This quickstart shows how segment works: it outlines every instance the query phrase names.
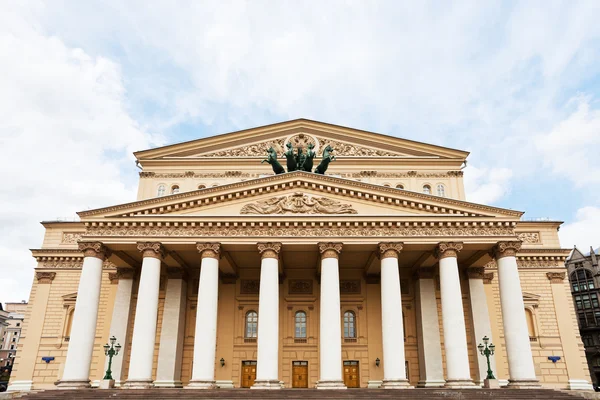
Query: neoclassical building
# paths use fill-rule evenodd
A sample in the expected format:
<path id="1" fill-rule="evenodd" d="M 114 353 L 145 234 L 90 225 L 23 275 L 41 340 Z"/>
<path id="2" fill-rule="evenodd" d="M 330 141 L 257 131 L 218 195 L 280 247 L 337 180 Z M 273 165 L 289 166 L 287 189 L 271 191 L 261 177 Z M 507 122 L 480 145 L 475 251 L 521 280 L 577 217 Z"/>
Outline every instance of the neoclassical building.
<path id="1" fill-rule="evenodd" d="M 43 222 L 46 232 L 41 248 L 31 250 L 38 264 L 9 390 L 79 388 L 99 384 L 107 364 L 102 346 L 114 335 L 123 348 L 112 364 L 113 376 L 121 388 L 156 387 L 277 389 L 282 387 L 353 388 L 477 387 L 486 376 L 487 364 L 476 348 L 485 335 L 497 346 L 491 365 L 501 384 L 516 388 L 538 386 L 567 389 L 592 389 L 564 263 L 570 251 L 560 248 L 557 232 L 561 222 L 528 222 L 521 219 L 523 212 L 467 202 L 462 172 L 468 152 L 308 120 L 300 119 L 134 153 L 141 168 L 137 201 L 79 212 L 80 222 Z"/>

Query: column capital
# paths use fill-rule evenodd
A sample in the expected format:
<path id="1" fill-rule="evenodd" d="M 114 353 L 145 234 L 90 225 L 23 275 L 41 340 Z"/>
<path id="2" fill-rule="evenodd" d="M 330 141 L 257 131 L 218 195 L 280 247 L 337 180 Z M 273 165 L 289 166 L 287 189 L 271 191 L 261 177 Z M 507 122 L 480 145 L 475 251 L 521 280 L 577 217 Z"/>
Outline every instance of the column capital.
<path id="1" fill-rule="evenodd" d="M 201 255 L 201 258 L 212 258 L 219 259 L 221 252 L 221 244 L 216 242 L 211 242 L 201 243 L 197 242 L 196 245 L 197 249 Z"/>
<path id="2" fill-rule="evenodd" d="M 470 267 L 465 270 L 468 279 L 485 279 L 485 267 Z"/>
<path id="3" fill-rule="evenodd" d="M 51 284 L 57 274 L 54 272 L 49 272 L 37 271 L 36 274 L 36 278 L 39 284 Z"/>
<path id="4" fill-rule="evenodd" d="M 521 249 L 522 241 L 501 241 L 494 246 L 492 250 L 492 254 L 495 259 L 511 256 L 516 256 L 516 253 Z"/>
<path id="5" fill-rule="evenodd" d="M 108 277 L 109 279 L 111 284 L 118 284 L 119 279 L 118 278 L 118 273 L 116 272 L 110 272 L 108 273 Z"/>
<path id="6" fill-rule="evenodd" d="M 403 248 L 403 242 L 380 242 L 378 245 L 378 256 L 380 259 L 391 258 L 391 257 L 395 258 L 399 258 L 399 254 Z"/>
<path id="7" fill-rule="evenodd" d="M 562 284 L 566 276 L 566 272 L 550 272 L 546 273 L 547 278 L 549 279 L 551 284 L 556 284 L 554 283 Z"/>
<path id="8" fill-rule="evenodd" d="M 451 257 L 457 258 L 458 253 L 463 249 L 463 242 L 440 242 L 437 246 L 436 251 L 436 255 L 439 260 L 444 258 Z"/>
<path id="9" fill-rule="evenodd" d="M 334 258 L 338 259 L 343 246 L 343 244 L 339 242 L 319 242 L 318 245 L 320 254 L 322 259 L 329 258 Z"/>
<path id="10" fill-rule="evenodd" d="M 159 242 L 137 242 L 137 248 L 142 254 L 143 258 L 147 257 L 156 258 L 160 260 L 164 258 L 165 253 L 164 250 L 164 246 Z"/>
<path id="11" fill-rule="evenodd" d="M 281 242 L 260 242 L 256 244 L 262 259 L 269 258 L 273 258 L 278 259 L 282 246 Z"/>
<path id="12" fill-rule="evenodd" d="M 93 257 L 101 259 L 99 260 L 104 260 L 110 257 L 111 253 L 109 249 L 101 242 L 96 242 L 88 241 L 90 242 L 80 241 L 78 244 L 78 249 L 84 253 L 84 257 Z"/>
<path id="13" fill-rule="evenodd" d="M 484 272 L 483 283 L 486 284 L 491 284 L 493 280 L 494 276 L 494 272 L 486 272 L 485 274 Z"/>

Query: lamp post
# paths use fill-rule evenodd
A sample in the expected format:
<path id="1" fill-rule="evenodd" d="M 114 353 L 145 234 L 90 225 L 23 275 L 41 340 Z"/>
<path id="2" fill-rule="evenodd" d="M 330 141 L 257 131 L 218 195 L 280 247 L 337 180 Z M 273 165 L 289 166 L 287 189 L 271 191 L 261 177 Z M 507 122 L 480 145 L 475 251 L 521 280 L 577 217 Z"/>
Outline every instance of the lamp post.
<path id="1" fill-rule="evenodd" d="M 496 379 L 493 374 L 493 372 L 491 369 L 490 360 L 490 356 L 495 354 L 494 353 L 495 345 L 491 344 L 490 342 L 488 347 L 489 338 L 485 335 L 482 340 L 484 344 L 479 343 L 478 347 L 480 354 L 485 356 L 487 360 L 487 367 L 488 365 L 487 375 L 486 379 L 491 379 L 495 380 Z"/>
<path id="2" fill-rule="evenodd" d="M 103 379 L 106 380 L 112 380 L 112 373 L 111 368 L 113 355 L 114 356 L 118 355 L 120 350 L 122 346 L 119 344 L 115 345 L 116 339 L 114 336 L 109 339 L 111 344 L 109 345 L 108 343 L 103 346 L 105 353 L 109 358 L 108 368 L 105 375 Z"/>

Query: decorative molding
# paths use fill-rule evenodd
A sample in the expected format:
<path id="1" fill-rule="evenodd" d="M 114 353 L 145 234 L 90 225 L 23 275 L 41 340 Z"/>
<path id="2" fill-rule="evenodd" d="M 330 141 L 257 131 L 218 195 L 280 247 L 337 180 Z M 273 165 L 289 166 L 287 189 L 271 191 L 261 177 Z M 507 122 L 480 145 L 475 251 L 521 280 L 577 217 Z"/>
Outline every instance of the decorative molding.
<path id="1" fill-rule="evenodd" d="M 494 247 L 492 251 L 493 256 L 497 259 L 511 256 L 516 257 L 517 252 L 521 249 L 521 241 L 502 241 L 497 243 Z"/>
<path id="2" fill-rule="evenodd" d="M 142 254 L 143 258 L 147 257 L 156 258 L 162 260 L 165 254 L 163 245 L 158 242 L 137 242 L 137 248 Z"/>
<path id="3" fill-rule="evenodd" d="M 38 268 L 51 269 L 81 269 L 83 265 L 83 258 L 81 255 L 75 256 L 37 256 L 36 254 L 35 258 L 38 263 Z M 109 261 L 105 260 L 103 263 L 103 269 L 108 270 L 116 268 L 115 264 Z M 70 250 L 70 252 L 76 252 L 73 254 L 78 254 L 77 250 Z M 48 253 L 54 252 L 51 250 L 47 250 Z"/>
<path id="4" fill-rule="evenodd" d="M 203 179 L 210 178 L 214 179 L 221 178 L 240 177 L 247 178 L 256 178 L 261 175 L 254 173 L 245 173 L 241 171 L 237 170 L 238 171 L 229 171 L 214 173 L 201 173 L 192 171 L 188 171 L 181 173 L 165 173 L 147 172 L 143 171 L 139 173 L 140 178 L 172 179 L 190 178 Z"/>
<path id="5" fill-rule="evenodd" d="M 486 284 L 491 284 L 493 280 L 494 276 L 494 272 L 484 272 L 483 277 L 483 283 Z"/>
<path id="6" fill-rule="evenodd" d="M 352 205 L 340 203 L 339 201 L 323 197 L 312 197 L 300 192 L 296 192 L 291 195 L 271 198 L 244 205 L 239 213 L 244 214 L 284 214 L 288 213 L 299 214 L 358 214 Z"/>
<path id="7" fill-rule="evenodd" d="M 36 274 L 36 278 L 38 283 L 41 284 L 51 284 L 54 279 L 55 279 L 57 273 L 53 272 L 37 271 Z"/>
<path id="8" fill-rule="evenodd" d="M 320 254 L 322 259 L 330 258 L 334 258 L 338 259 L 343 246 L 343 243 L 329 242 L 319 242 L 318 245 Z"/>
<path id="9" fill-rule="evenodd" d="M 110 272 L 108 273 L 108 277 L 109 279 L 111 284 L 118 284 L 119 280 L 118 272 Z"/>
<path id="10" fill-rule="evenodd" d="M 466 274 L 468 279 L 485 279 L 485 268 L 483 267 L 472 267 L 466 269 Z"/>
<path id="11" fill-rule="evenodd" d="M 93 257 L 98 258 L 103 261 L 109 257 L 111 253 L 109 249 L 100 242 L 91 242 L 80 241 L 78 244 L 78 249 L 84 253 L 84 257 Z"/>
<path id="12" fill-rule="evenodd" d="M 384 150 L 361 146 L 356 144 L 346 143 L 322 137 L 318 137 L 319 147 L 324 148 L 329 144 L 339 156 L 354 157 L 399 157 L 404 156 L 401 154 Z"/>
<path id="13" fill-rule="evenodd" d="M 202 258 L 214 258 L 219 259 L 221 253 L 220 248 L 221 250 L 221 244 L 216 242 L 208 242 L 206 243 L 197 243 L 196 246 Z"/>
<path id="14" fill-rule="evenodd" d="M 541 244 L 540 232 L 518 232 L 517 235 L 518 239 L 525 244 Z"/>
<path id="15" fill-rule="evenodd" d="M 61 244 L 77 244 L 79 240 L 81 240 L 83 233 L 84 232 L 63 232 L 62 235 L 61 240 Z"/>
<path id="16" fill-rule="evenodd" d="M 380 259 L 391 258 L 389 257 L 398 258 L 399 255 L 403 248 L 403 242 L 381 242 L 378 246 L 379 251 L 378 255 Z"/>
<path id="17" fill-rule="evenodd" d="M 559 283 L 563 283 L 564 280 L 566 276 L 566 272 L 547 272 L 546 275 L 548 279 L 549 279 L 551 284 Z"/>
<path id="18" fill-rule="evenodd" d="M 286 143 L 291 143 L 293 148 L 296 149 L 300 147 L 305 151 L 310 143 L 314 146 L 313 150 L 317 155 L 320 150 L 320 144 L 316 137 L 307 133 L 301 132 L 296 134 L 292 135 L 285 139 L 283 149 L 288 144 Z"/>
<path id="19" fill-rule="evenodd" d="M 564 268 L 564 256 L 517 256 L 517 264 L 519 269 L 535 269 Z M 485 265 L 486 269 L 497 269 L 497 264 L 495 260 L 492 260 Z"/>
<path id="20" fill-rule="evenodd" d="M 313 280 L 288 280 L 288 288 L 289 294 L 313 294 Z"/>
<path id="21" fill-rule="evenodd" d="M 361 281 L 359 280 L 340 280 L 340 293 L 343 294 L 360 294 L 361 292 Z"/>
<path id="22" fill-rule="evenodd" d="M 291 222 L 271 223 L 278 226 L 271 226 L 261 223 L 224 223 L 216 224 L 192 223 L 170 223 L 170 226 L 133 226 L 133 222 L 126 226 L 109 226 L 91 225 L 87 227 L 86 235 L 93 236 L 120 237 L 201 237 L 222 238 L 243 237 L 294 237 L 384 237 L 388 238 L 399 237 L 461 237 L 510 236 L 514 235 L 514 228 L 502 226 L 484 227 L 458 223 L 452 223 L 459 226 L 455 228 L 447 227 L 446 221 L 439 227 L 431 227 L 415 226 L 411 223 L 406 224 L 402 222 L 394 223 L 363 223 L 363 227 L 357 227 L 355 221 L 347 221 L 339 223 L 307 222 L 297 223 Z"/>
<path id="23" fill-rule="evenodd" d="M 279 242 L 261 242 L 257 243 L 257 247 L 260 255 L 261 255 L 261 259 L 268 258 L 273 258 L 278 259 L 279 254 L 281 250 L 282 244 Z"/>
<path id="24" fill-rule="evenodd" d="M 279 138 L 273 140 L 257 143 L 241 146 L 219 151 L 201 154 L 201 157 L 261 157 L 265 155 L 270 147 L 274 147 L 279 153 L 284 147 L 284 138 Z"/>
<path id="25" fill-rule="evenodd" d="M 259 294 L 260 282 L 259 280 L 241 280 L 240 291 L 241 294 Z"/>
<path id="26" fill-rule="evenodd" d="M 456 258 L 458 254 L 463 248 L 463 242 L 440 242 L 436 249 L 436 255 L 438 259 L 444 259 L 442 258 L 452 257 Z"/>
<path id="27" fill-rule="evenodd" d="M 436 178 L 459 177 L 463 177 L 463 171 L 432 172 L 419 172 L 415 171 L 399 172 L 380 172 L 373 170 L 365 170 L 357 173 L 347 173 L 341 174 L 342 177 L 351 178 L 364 178 L 368 177 L 389 178 L 410 178 L 414 177 L 421 178 Z"/>

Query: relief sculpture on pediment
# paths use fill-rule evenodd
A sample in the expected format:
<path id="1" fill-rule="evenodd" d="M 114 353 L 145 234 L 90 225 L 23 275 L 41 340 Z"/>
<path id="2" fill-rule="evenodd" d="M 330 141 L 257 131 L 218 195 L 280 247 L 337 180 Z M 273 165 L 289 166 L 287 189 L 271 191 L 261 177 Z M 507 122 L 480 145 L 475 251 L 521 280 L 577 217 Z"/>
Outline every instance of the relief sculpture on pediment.
<path id="1" fill-rule="evenodd" d="M 311 197 L 300 192 L 297 192 L 291 195 L 276 197 L 245 205 L 241 210 L 241 214 L 284 214 L 288 213 L 299 214 L 355 214 L 358 212 L 349 204 L 344 204 L 332 199 L 321 197 Z"/>

